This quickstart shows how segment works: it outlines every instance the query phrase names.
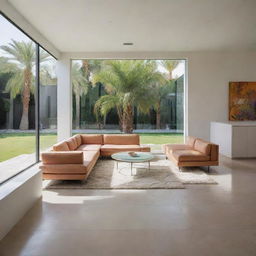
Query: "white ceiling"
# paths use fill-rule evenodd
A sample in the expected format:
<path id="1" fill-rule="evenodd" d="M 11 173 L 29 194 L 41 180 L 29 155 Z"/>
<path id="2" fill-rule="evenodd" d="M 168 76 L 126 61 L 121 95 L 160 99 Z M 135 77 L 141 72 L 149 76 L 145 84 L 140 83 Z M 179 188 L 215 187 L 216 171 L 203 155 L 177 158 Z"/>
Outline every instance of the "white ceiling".
<path id="1" fill-rule="evenodd" d="M 237 49 L 256 49 L 256 0 L 46 0 L 42 1 L 28 0 L 8 0 L 12 5 L 42 34 L 62 52 L 99 52 L 126 51 L 187 51 Z M 122 46 L 123 42 L 133 42 L 134 46 Z"/>

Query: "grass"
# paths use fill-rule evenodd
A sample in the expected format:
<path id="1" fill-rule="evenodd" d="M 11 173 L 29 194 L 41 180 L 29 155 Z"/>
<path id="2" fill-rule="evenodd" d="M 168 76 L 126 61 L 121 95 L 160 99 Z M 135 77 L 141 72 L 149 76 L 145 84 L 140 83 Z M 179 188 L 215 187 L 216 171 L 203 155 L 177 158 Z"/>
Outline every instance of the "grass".
<path id="1" fill-rule="evenodd" d="M 165 133 L 161 134 L 143 133 L 144 134 L 140 134 L 140 140 L 141 144 L 158 144 L 175 143 L 183 143 L 183 134 L 175 134 Z"/>
<path id="2" fill-rule="evenodd" d="M 22 154 L 29 154 L 35 152 L 35 135 L 27 133 L 16 133 L 18 134 L 11 133 L 8 133 L 0 135 L 0 162 Z M 174 134 L 166 133 L 160 134 L 144 133 L 140 135 L 140 140 L 141 144 L 154 144 L 151 149 L 161 149 L 161 144 L 170 143 L 183 143 L 183 134 Z M 54 144 L 57 140 L 57 134 L 42 134 L 40 137 L 40 150 L 44 150 L 48 148 Z"/>
<path id="3" fill-rule="evenodd" d="M 36 143 L 34 134 L 26 134 L 21 133 L 17 134 L 6 134 L 0 135 L 0 162 L 14 157 L 23 154 L 29 154 L 35 152 L 35 145 Z M 52 145 L 57 142 L 57 138 L 56 134 L 44 134 L 40 136 L 40 150 L 44 150 Z"/>

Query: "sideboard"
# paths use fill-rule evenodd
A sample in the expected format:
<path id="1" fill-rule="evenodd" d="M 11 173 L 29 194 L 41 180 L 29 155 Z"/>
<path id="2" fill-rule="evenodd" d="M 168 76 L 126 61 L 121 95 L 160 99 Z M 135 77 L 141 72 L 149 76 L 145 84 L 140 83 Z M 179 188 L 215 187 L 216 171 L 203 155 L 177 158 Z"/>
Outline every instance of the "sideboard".
<path id="1" fill-rule="evenodd" d="M 211 142 L 215 143 L 219 145 L 219 153 L 231 158 L 256 158 L 256 122 L 228 122 L 224 123 L 220 122 L 211 122 L 211 126 L 210 135 Z"/>

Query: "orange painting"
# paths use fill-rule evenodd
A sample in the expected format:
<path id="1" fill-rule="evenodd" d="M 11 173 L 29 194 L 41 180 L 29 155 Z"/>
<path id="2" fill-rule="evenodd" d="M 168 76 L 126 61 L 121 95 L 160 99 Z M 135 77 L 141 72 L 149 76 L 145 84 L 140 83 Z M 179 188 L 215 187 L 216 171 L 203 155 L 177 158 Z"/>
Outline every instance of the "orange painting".
<path id="1" fill-rule="evenodd" d="M 256 120 L 256 82 L 230 82 L 229 85 L 229 120 L 232 121 L 251 121 Z"/>

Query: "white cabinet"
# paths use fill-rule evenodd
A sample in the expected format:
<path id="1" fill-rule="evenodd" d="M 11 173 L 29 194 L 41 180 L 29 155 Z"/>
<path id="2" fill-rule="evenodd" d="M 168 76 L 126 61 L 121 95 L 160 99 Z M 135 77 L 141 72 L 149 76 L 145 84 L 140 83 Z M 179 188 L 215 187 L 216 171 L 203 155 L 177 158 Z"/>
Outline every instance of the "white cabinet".
<path id="1" fill-rule="evenodd" d="M 256 157 L 256 123 L 254 122 L 248 123 L 250 122 L 233 122 L 225 123 L 215 122 L 211 122 L 211 142 L 218 144 L 220 146 L 219 150 L 221 154 L 233 158 L 249 158 Z"/>
<path id="2" fill-rule="evenodd" d="M 253 127 L 248 127 L 248 146 L 247 144 L 248 148 L 248 157 L 256 157 L 256 126 L 251 126 Z"/>

